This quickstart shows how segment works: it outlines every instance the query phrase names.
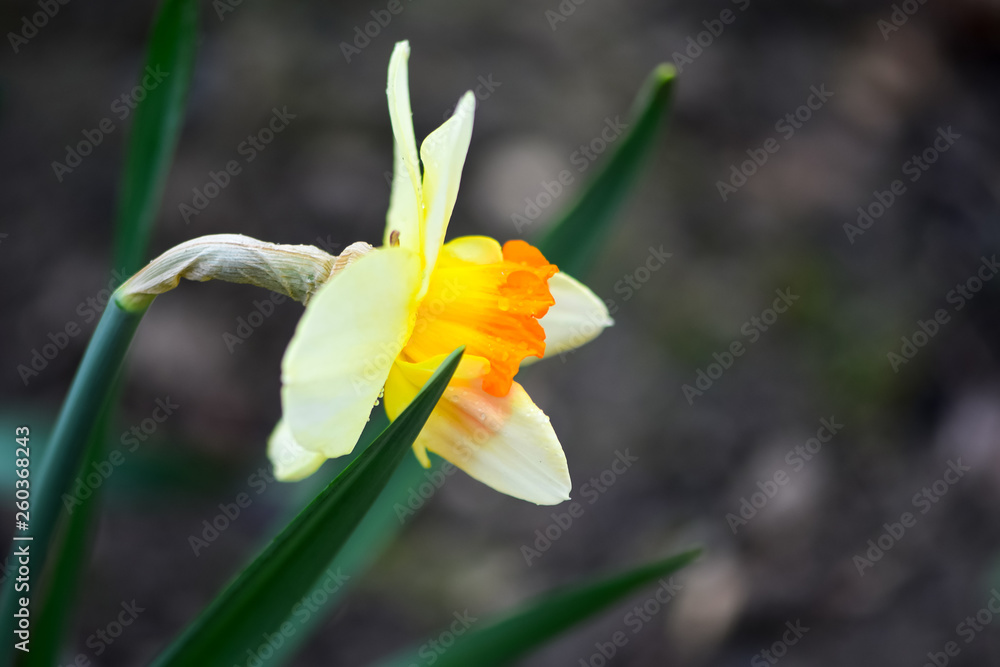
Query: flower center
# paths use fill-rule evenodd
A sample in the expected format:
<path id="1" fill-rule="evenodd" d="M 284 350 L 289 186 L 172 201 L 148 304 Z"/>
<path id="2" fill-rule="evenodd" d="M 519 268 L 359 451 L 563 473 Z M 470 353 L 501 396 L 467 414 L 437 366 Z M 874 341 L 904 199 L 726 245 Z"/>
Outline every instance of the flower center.
<path id="1" fill-rule="evenodd" d="M 418 309 L 413 333 L 401 353 L 406 360 L 416 362 L 466 346 L 466 354 L 484 357 L 490 362 L 490 370 L 483 379 L 483 391 L 500 398 L 508 393 L 521 361 L 528 356 L 542 357 L 545 350 L 545 332 L 538 321 L 555 302 L 548 288 L 548 280 L 559 270 L 546 260 L 540 251 L 524 241 L 514 240 L 506 243 L 496 261 L 481 263 L 460 257 L 446 245 L 442 249 L 430 279 L 427 292 Z"/>

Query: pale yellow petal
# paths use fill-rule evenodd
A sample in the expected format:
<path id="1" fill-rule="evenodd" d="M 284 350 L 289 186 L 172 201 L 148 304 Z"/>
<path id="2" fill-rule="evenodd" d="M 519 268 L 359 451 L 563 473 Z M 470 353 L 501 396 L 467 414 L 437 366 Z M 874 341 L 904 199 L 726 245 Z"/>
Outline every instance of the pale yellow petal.
<path id="1" fill-rule="evenodd" d="M 297 481 L 313 474 L 328 458 L 322 454 L 304 449 L 296 442 L 284 420 L 280 420 L 271 435 L 268 444 L 268 456 L 272 463 L 275 477 L 280 481 Z"/>
<path id="2" fill-rule="evenodd" d="M 421 174 L 413 125 L 408 82 L 408 70 L 409 44 L 405 40 L 396 44 L 389 65 L 387 95 L 394 138 L 394 174 L 383 244 L 389 245 L 391 232 L 399 232 L 399 244 L 417 253 L 421 253 Z"/>
<path id="3" fill-rule="evenodd" d="M 503 493 L 542 505 L 553 505 L 568 499 L 571 483 L 564 453 L 547 416 L 535 404 L 516 381 L 507 395 L 499 398 L 486 393 L 481 388 L 482 363 L 487 361 L 482 359 L 460 376 L 456 374 L 414 445 L 419 459 L 426 460 L 425 449 L 438 454 L 480 481 Z M 386 390 L 386 410 L 392 419 L 402 410 L 443 357 L 419 366 L 398 362 Z"/>
<path id="4" fill-rule="evenodd" d="M 424 170 L 422 193 L 425 210 L 423 233 L 424 278 L 420 294 L 424 293 L 446 233 L 448 224 L 456 201 L 462 172 L 471 138 L 475 105 L 475 96 L 470 90 L 460 100 L 452 117 L 427 137 L 421 145 L 420 154 Z"/>
<path id="5" fill-rule="evenodd" d="M 594 339 L 607 327 L 612 325 L 613 321 L 604 302 L 587 287 L 564 272 L 559 272 L 549 279 L 548 285 L 555 302 L 545 315 L 539 320 L 545 332 L 545 351 L 544 358 L 555 356 L 581 346 Z M 533 357 L 528 357 L 521 363 L 525 366 L 538 360 Z"/>
<path id="6" fill-rule="evenodd" d="M 398 143 L 395 148 L 394 163 L 394 173 L 383 241 L 383 245 L 391 246 L 393 232 L 397 232 L 398 244 L 419 255 L 422 251 L 421 246 L 422 239 L 421 232 L 419 193 L 410 179 L 409 171 L 403 161 Z"/>
<path id="7" fill-rule="evenodd" d="M 394 360 L 408 339 L 412 326 L 416 292 L 420 283 L 420 261 L 417 255 L 401 247 L 377 249 L 353 263 L 317 292 L 299 323 L 282 363 L 282 401 L 284 416 L 294 438 L 301 447 L 333 457 L 352 452 L 384 384 Z"/>

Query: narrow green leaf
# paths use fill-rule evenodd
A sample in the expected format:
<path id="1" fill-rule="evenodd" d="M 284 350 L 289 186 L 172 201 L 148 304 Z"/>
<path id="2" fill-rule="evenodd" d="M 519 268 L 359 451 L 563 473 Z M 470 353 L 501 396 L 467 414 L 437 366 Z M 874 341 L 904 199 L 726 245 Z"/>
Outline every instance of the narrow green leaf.
<path id="1" fill-rule="evenodd" d="M 413 456 L 406 456 L 374 504 L 325 571 L 344 575 L 345 581 L 332 592 L 322 581 L 305 595 L 314 602 L 313 612 L 306 617 L 296 617 L 295 632 L 274 648 L 271 657 L 261 657 L 261 667 L 273 667 L 287 663 L 302 647 L 337 608 L 339 599 L 358 583 L 393 541 L 404 524 L 409 522 L 421 509 L 412 505 L 416 489 L 441 474 L 441 460 L 430 469 L 424 469 Z M 380 432 L 389 423 L 383 411 L 372 417 L 373 434 Z M 315 475 L 299 483 L 303 488 L 314 479 L 321 483 L 306 492 L 309 499 L 326 483 Z M 363 435 L 357 449 L 362 450 L 375 438 Z M 351 462 L 345 459 L 341 470 Z M 325 600 L 316 606 L 316 600 Z"/>
<path id="2" fill-rule="evenodd" d="M 349 538 L 324 571 L 336 575 L 344 575 L 340 585 L 331 591 L 325 580 L 317 583 L 304 596 L 311 601 L 310 614 L 294 616 L 294 633 L 287 634 L 268 658 L 265 651 L 260 656 L 261 667 L 275 667 L 291 660 L 338 608 L 339 600 L 359 582 L 392 542 L 403 525 L 418 512 L 410 506 L 415 489 L 433 477 L 440 468 L 440 464 L 425 470 L 414 456 L 405 456 L 385 488 Z M 338 474 L 344 470 L 356 457 L 345 456 L 327 463 L 320 472 L 298 483 L 294 493 L 296 497 L 287 509 L 286 516 L 276 519 L 276 525 L 283 527 L 290 521 Z M 390 423 L 383 410 L 375 410 L 355 450 L 359 456 Z"/>
<path id="3" fill-rule="evenodd" d="M 701 549 L 692 549 L 662 561 L 644 566 L 597 582 L 556 591 L 530 602 L 519 610 L 482 628 L 461 636 L 443 653 L 439 655 L 434 663 L 436 667 L 497 667 L 509 664 L 564 631 L 609 607 L 644 586 L 676 572 L 696 559 L 701 553 Z M 423 664 L 424 658 L 415 651 L 408 651 L 378 665 L 380 667 L 407 667 L 414 664 Z"/>
<path id="4" fill-rule="evenodd" d="M 446 359 L 409 406 L 381 435 L 296 517 L 202 614 L 172 646 L 153 663 L 155 667 L 186 667 L 192 665 L 226 665 L 244 662 L 248 650 L 256 649 L 265 633 L 274 633 L 289 616 L 293 607 L 321 577 L 333 557 L 345 543 L 386 485 L 433 410 L 457 367 L 462 353 L 461 347 Z"/>
<path id="5" fill-rule="evenodd" d="M 149 42 L 145 67 L 139 78 L 147 77 L 150 84 L 146 98 L 136 108 L 128 143 L 123 178 L 119 194 L 116 224 L 114 266 L 127 275 L 134 272 L 144 265 L 152 228 L 160 205 L 168 173 L 179 138 L 194 65 L 197 40 L 198 0 L 164 0 L 153 26 Z"/>
<path id="6" fill-rule="evenodd" d="M 655 145 L 655 137 L 671 101 L 676 72 L 670 64 L 661 64 L 653 70 L 636 99 L 631 112 L 632 124 L 625 137 L 621 139 L 605 167 L 587 187 L 580 198 L 537 242 L 538 247 L 549 260 L 571 275 L 584 276 L 610 229 L 615 216 L 630 187 L 637 179 L 644 160 Z"/>
<path id="7" fill-rule="evenodd" d="M 307 596 L 314 600 L 327 598 L 315 612 L 306 618 L 297 618 L 296 632 L 275 648 L 273 656 L 261 660 L 263 667 L 271 667 L 287 663 L 293 657 L 328 618 L 337 607 L 338 600 L 360 581 L 395 538 L 406 519 L 416 512 L 409 507 L 411 489 L 416 488 L 427 481 L 426 475 L 437 469 L 425 470 L 413 456 L 406 456 L 375 503 L 335 558 L 329 564 L 328 571 L 342 574 L 349 578 L 336 590 L 332 592 L 318 585 Z"/>
<path id="8" fill-rule="evenodd" d="M 145 99 L 137 105 L 126 146 L 124 170 L 118 196 L 112 266 L 125 275 L 135 272 L 145 263 L 152 230 L 173 156 L 179 139 L 195 58 L 198 16 L 198 0 L 164 0 L 154 20 L 143 69 L 137 78 L 140 84 L 145 76 L 149 84 Z M 20 657 L 19 665 L 45 667 L 56 663 L 76 594 L 81 569 L 85 568 L 92 520 L 100 505 L 100 491 L 96 490 L 86 503 L 71 514 L 61 513 L 60 525 L 51 546 L 52 553 L 58 555 L 49 566 L 43 591 L 32 596 L 35 613 L 32 629 L 35 649 Z M 87 440 L 82 467 L 86 468 L 102 455 L 120 387 L 114 386 L 106 404 L 95 417 L 95 424 Z M 51 455 L 64 458 L 67 454 L 47 448 Z M 43 491 L 59 497 L 61 492 Z"/>

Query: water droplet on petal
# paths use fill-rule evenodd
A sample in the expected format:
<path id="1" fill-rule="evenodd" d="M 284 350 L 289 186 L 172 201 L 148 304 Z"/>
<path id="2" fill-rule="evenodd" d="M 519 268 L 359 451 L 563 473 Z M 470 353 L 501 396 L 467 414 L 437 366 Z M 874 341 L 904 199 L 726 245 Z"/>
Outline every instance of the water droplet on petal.
<path id="1" fill-rule="evenodd" d="M 510 303 L 509 298 L 505 297 L 500 297 L 498 300 L 498 308 L 502 311 L 508 311 L 510 307 Z"/>

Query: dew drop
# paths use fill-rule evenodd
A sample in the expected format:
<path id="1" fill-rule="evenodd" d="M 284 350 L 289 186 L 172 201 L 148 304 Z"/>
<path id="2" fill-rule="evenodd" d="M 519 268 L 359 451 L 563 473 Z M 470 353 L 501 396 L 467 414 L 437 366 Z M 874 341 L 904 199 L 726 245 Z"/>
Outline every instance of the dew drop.
<path id="1" fill-rule="evenodd" d="M 509 298 L 505 297 L 500 297 L 498 300 L 498 306 L 501 311 L 508 311 L 510 307 L 510 303 Z"/>

